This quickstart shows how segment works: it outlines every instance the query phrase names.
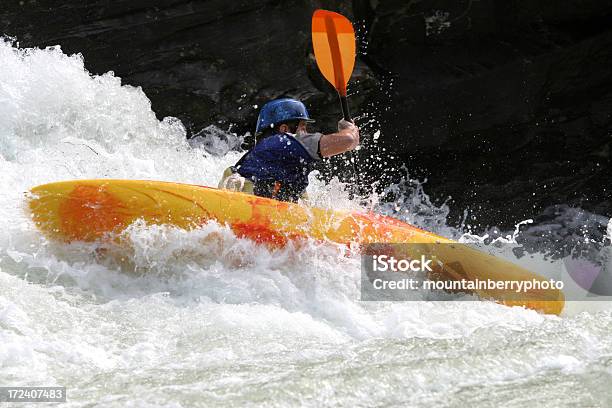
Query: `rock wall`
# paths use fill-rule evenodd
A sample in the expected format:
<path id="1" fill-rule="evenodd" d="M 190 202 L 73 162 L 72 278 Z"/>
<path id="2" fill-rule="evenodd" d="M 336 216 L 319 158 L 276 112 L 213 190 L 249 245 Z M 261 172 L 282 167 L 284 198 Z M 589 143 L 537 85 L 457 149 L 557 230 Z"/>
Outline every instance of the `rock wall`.
<path id="1" fill-rule="evenodd" d="M 508 222 L 530 216 L 551 204 L 566 203 L 581 206 L 602 214 L 612 215 L 610 196 L 610 143 L 612 139 L 612 43 L 612 3 L 603 1 L 569 1 L 559 2 L 524 0 L 496 1 L 388 1 L 355 1 L 355 15 L 368 22 L 368 64 L 393 79 L 391 110 L 382 112 L 381 122 L 385 124 L 383 138 L 391 146 L 398 146 L 403 161 L 430 179 L 429 191 L 440 197 L 451 194 L 462 208 L 470 207 L 483 222 Z M 386 96 L 378 95 L 382 104 L 388 101 Z"/>
<path id="2" fill-rule="evenodd" d="M 241 132 L 252 130 L 258 107 L 271 98 L 286 95 L 304 99 L 323 130 L 332 128 L 339 114 L 336 97 L 317 71 L 310 47 L 310 16 L 320 6 L 349 15 L 358 30 L 360 53 L 350 89 L 352 110 L 365 129 L 366 150 L 360 153 L 362 168 L 368 170 L 368 150 L 395 157 L 389 168 L 405 163 L 413 176 L 428 177 L 427 191 L 440 201 L 452 196 L 453 217 L 456 221 L 467 207 L 479 224 L 509 225 L 554 204 L 578 205 L 604 215 L 612 215 L 610 195 L 612 118 L 612 2 L 600 0 L 569 0 L 562 2 L 539 0 L 358 0 L 350 1 L 280 0 L 191 1 L 179 0 L 92 0 L 88 1 L 6 0 L 0 10 L 0 33 L 16 37 L 22 47 L 60 44 L 66 53 L 83 53 L 89 71 L 99 73 L 112 70 L 128 84 L 142 86 L 159 116 L 179 116 L 193 133 L 211 124 Z M 372 146 L 371 133 L 380 128 L 379 149 Z M 371 167 L 369 180 L 380 178 L 380 170 Z"/>

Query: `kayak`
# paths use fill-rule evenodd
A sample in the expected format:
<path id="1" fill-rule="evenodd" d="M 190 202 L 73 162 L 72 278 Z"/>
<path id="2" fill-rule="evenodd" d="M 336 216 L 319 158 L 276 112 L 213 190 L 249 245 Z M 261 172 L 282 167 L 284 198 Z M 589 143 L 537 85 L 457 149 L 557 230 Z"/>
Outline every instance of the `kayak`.
<path id="1" fill-rule="evenodd" d="M 369 244 L 397 244 L 401 243 L 435 245 L 437 258 L 445 261 L 443 267 L 436 269 L 435 280 L 465 281 L 487 280 L 496 281 L 520 280 L 545 282 L 545 278 L 505 260 L 493 256 L 387 216 L 373 213 L 343 211 L 310 207 L 299 204 L 279 201 L 242 193 L 202 186 L 158 181 L 96 179 L 58 182 L 34 187 L 28 197 L 29 210 L 35 224 L 46 236 L 65 242 L 102 240 L 119 233 L 135 221 L 142 219 L 148 224 L 170 225 L 190 230 L 211 221 L 229 226 L 237 236 L 275 247 L 282 247 L 292 240 L 305 239 L 349 245 L 364 248 Z M 531 290 L 517 294 L 514 290 L 477 288 L 470 292 L 484 299 L 490 299 L 509 306 L 521 306 L 549 314 L 560 314 L 564 306 L 564 295 L 559 289 Z"/>

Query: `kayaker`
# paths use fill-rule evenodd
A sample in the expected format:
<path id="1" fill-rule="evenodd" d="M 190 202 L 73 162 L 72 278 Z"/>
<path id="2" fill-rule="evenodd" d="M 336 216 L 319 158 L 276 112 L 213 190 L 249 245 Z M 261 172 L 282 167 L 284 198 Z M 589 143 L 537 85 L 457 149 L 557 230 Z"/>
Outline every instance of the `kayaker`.
<path id="1" fill-rule="evenodd" d="M 311 133 L 307 131 L 307 123 L 314 122 L 310 117 L 303 102 L 290 98 L 281 98 L 266 103 L 262 108 L 258 118 L 255 136 L 255 146 L 250 150 L 233 166 L 226 169 L 218 187 L 285 201 L 296 201 L 303 195 L 308 184 L 308 175 L 312 170 L 316 161 L 355 149 L 359 142 L 359 129 L 354 123 L 343 120 L 338 121 L 338 132 L 329 134 Z"/>

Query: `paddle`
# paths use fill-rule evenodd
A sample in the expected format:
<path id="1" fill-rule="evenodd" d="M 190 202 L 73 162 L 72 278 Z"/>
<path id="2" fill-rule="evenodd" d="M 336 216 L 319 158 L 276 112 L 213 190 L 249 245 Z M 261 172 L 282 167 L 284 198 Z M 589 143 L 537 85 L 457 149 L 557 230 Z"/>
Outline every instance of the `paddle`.
<path id="1" fill-rule="evenodd" d="M 312 19 L 312 41 L 316 62 L 322 74 L 337 90 L 340 99 L 344 120 L 352 122 L 349 111 L 347 99 L 347 84 L 352 74 L 355 62 L 356 50 L 355 34 L 352 24 L 347 18 L 340 14 L 325 10 L 319 9 L 314 12 Z M 352 164 L 355 181 L 359 191 L 360 183 L 352 152 L 349 152 L 349 158 Z"/>

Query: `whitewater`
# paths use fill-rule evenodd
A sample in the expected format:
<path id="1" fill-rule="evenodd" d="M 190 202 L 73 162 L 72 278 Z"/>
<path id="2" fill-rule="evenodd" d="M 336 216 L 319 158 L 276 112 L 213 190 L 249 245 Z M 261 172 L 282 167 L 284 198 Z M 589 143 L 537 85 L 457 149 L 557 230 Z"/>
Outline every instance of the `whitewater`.
<path id="1" fill-rule="evenodd" d="M 237 150 L 214 156 L 202 146 L 188 143 L 182 122 L 173 118 L 157 119 L 142 89 L 124 84 L 111 72 L 96 77 L 87 72 L 82 56 L 64 54 L 60 48 L 22 49 L 5 38 L 0 44 L 0 385 L 66 386 L 69 407 L 308 406 L 497 406 L 604 407 L 612 405 L 612 308 L 609 303 L 574 302 L 560 318 L 486 302 L 360 302 L 360 256 L 331 244 L 311 243 L 271 250 L 235 236 L 226 226 L 210 223 L 192 231 L 135 223 L 122 233 L 120 243 L 62 243 L 48 240 L 37 231 L 26 210 L 26 192 L 34 186 L 55 181 L 94 178 L 149 179 L 215 186 L 225 168 L 241 156 Z M 373 203 L 377 209 L 451 238 L 482 241 L 486 238 L 447 225 L 445 206 L 434 207 L 420 185 L 411 189 L 409 183 L 388 187 L 400 191 L 396 203 Z M 352 209 L 359 206 L 337 179 L 326 183 L 313 174 L 309 194 L 317 206 Z M 519 257 L 506 253 L 512 260 L 544 276 L 553 276 L 559 265 L 542 255 Z"/>

